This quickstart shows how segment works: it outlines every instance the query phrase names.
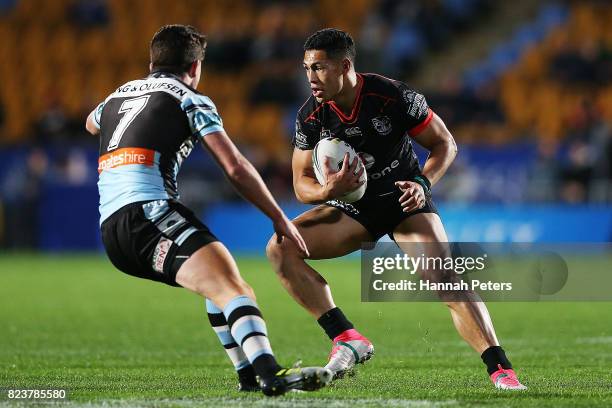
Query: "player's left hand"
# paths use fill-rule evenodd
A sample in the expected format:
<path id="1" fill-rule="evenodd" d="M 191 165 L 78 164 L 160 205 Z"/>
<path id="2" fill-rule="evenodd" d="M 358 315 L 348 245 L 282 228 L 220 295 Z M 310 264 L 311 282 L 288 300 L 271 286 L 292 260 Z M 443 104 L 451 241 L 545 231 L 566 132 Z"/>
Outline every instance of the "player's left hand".
<path id="1" fill-rule="evenodd" d="M 426 202 L 426 197 L 423 188 L 419 183 L 411 181 L 398 181 L 394 183 L 403 193 L 399 200 L 403 212 L 410 212 L 424 207 Z"/>

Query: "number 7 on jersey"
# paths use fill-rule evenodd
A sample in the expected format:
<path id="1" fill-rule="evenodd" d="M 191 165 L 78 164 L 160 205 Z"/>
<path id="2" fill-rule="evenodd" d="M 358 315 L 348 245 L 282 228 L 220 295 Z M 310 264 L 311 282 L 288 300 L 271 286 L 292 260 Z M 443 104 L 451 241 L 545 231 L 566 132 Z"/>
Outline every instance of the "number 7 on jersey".
<path id="1" fill-rule="evenodd" d="M 119 144 L 124 133 L 128 127 L 133 121 L 139 113 L 143 111 L 149 99 L 150 95 L 147 95 L 126 100 L 121 104 L 118 114 L 124 114 L 120 120 L 113 133 L 108 146 L 107 151 L 115 149 Z"/>

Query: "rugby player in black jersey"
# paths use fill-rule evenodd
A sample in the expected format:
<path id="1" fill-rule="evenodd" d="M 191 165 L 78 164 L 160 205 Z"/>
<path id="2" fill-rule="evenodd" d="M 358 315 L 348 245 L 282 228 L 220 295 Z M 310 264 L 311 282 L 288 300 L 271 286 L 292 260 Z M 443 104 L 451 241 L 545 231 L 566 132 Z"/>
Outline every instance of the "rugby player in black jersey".
<path id="1" fill-rule="evenodd" d="M 402 248 L 402 243 L 430 243 L 424 248 L 425 256 L 436 256 L 448 250 L 447 237 L 429 190 L 442 177 L 457 154 L 457 148 L 453 138 L 443 122 L 428 106 L 424 96 L 401 82 L 378 75 L 357 73 L 355 69 L 355 45 L 349 34 L 336 29 L 323 29 L 311 35 L 305 43 L 303 64 L 312 93 L 297 114 L 292 163 L 295 194 L 301 202 L 318 205 L 293 220 L 309 247 L 310 257 L 305 257 L 293 242 L 286 240 L 279 243 L 275 236 L 268 242 L 267 253 L 282 283 L 291 295 L 316 319 L 334 344 L 327 367 L 339 378 L 348 370 L 370 358 L 375 351 L 371 342 L 359 332 L 335 304 L 328 284 L 320 274 L 306 263 L 305 259 L 326 259 L 339 257 L 360 249 L 363 242 L 375 241 L 388 233 Z M 454 297 L 441 297 L 449 308 L 457 331 L 481 357 L 495 386 L 502 389 L 524 389 L 498 341 L 486 306 L 472 293 L 467 293 L 459 301 Z M 355 174 L 357 159 L 349 163 L 347 156 L 339 172 L 328 169 L 326 185 L 320 185 L 315 178 L 312 163 L 312 151 L 319 139 L 332 136 L 345 141 L 359 153 L 367 169 L 368 183 L 364 198 L 349 205 L 335 199 L 359 186 L 359 173 Z M 422 170 L 411 144 L 411 138 L 430 152 Z"/>
<path id="2" fill-rule="evenodd" d="M 169 25 L 161 28 L 153 37 L 150 48 L 150 75 L 145 78 L 133 80 L 119 87 L 87 117 L 86 127 L 89 132 L 100 137 L 99 178 L 100 207 L 102 240 L 109 258 L 116 267 L 127 274 L 185 288 L 205 297 L 209 320 L 238 373 L 241 391 L 261 390 L 267 395 L 280 395 L 291 389 L 314 390 L 324 386 L 332 377 L 330 370 L 319 367 L 282 369 L 277 362 L 267 336 L 266 324 L 256 303 L 253 290 L 242 278 L 230 252 L 199 219 L 179 201 L 176 178 L 181 165 L 199 141 L 208 149 L 227 175 L 228 179 L 242 195 L 269 217 L 280 240 L 291 239 L 305 255 L 308 251 L 301 236 L 279 207 L 254 167 L 238 150 L 226 133 L 214 103 L 196 90 L 200 79 L 206 44 L 206 38 L 191 26 Z"/>

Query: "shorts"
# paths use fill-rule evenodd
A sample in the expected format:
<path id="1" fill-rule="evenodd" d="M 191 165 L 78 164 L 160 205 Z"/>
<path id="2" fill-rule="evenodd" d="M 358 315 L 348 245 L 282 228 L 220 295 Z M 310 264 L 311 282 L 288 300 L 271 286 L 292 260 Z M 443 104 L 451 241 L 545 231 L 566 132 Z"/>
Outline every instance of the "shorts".
<path id="1" fill-rule="evenodd" d="M 172 286 L 180 286 L 176 281 L 176 275 L 180 267 L 192 254 L 205 245 L 218 240 L 203 223 L 199 221 L 193 212 L 183 205 L 175 201 L 159 200 L 133 203 L 123 207 L 106 219 L 101 225 L 102 239 L 107 255 L 115 267 L 124 273 L 141 278 L 162 282 Z"/>
<path id="2" fill-rule="evenodd" d="M 397 226 L 403 221 L 413 215 L 421 213 L 432 213 L 439 214 L 431 197 L 427 198 L 424 207 L 408 213 L 403 212 L 399 200 L 402 193 L 398 189 L 397 193 L 390 194 L 382 197 L 377 197 L 361 200 L 354 203 L 346 203 L 336 200 L 332 200 L 325 203 L 326 205 L 334 207 L 338 209 L 364 226 L 372 236 L 374 242 L 388 234 L 391 239 L 394 239 L 392 233 Z"/>

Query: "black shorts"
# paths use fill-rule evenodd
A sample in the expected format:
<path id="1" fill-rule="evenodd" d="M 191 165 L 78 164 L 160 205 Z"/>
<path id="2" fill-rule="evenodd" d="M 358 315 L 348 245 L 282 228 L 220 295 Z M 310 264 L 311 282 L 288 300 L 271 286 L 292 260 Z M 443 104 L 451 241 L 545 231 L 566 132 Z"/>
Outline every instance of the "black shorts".
<path id="1" fill-rule="evenodd" d="M 133 203 L 123 207 L 104 221 L 101 226 L 102 240 L 109 258 L 115 267 L 127 274 L 146 279 L 162 282 L 172 286 L 181 286 L 176 283 L 176 274 L 183 263 L 198 249 L 210 243 L 218 240 L 203 223 L 199 221 L 193 212 L 178 202 L 165 200 Z"/>
<path id="2" fill-rule="evenodd" d="M 408 213 L 403 212 L 399 200 L 402 194 L 398 189 L 397 193 L 390 194 L 382 197 L 376 197 L 372 199 L 361 200 L 351 204 L 335 200 L 329 201 L 324 204 L 334 207 L 338 209 L 364 226 L 373 237 L 374 242 L 378 240 L 382 237 L 387 234 L 393 239 L 392 232 L 402 221 L 413 215 L 421 213 L 438 213 L 434 203 L 431 197 L 427 198 L 424 207 Z"/>

